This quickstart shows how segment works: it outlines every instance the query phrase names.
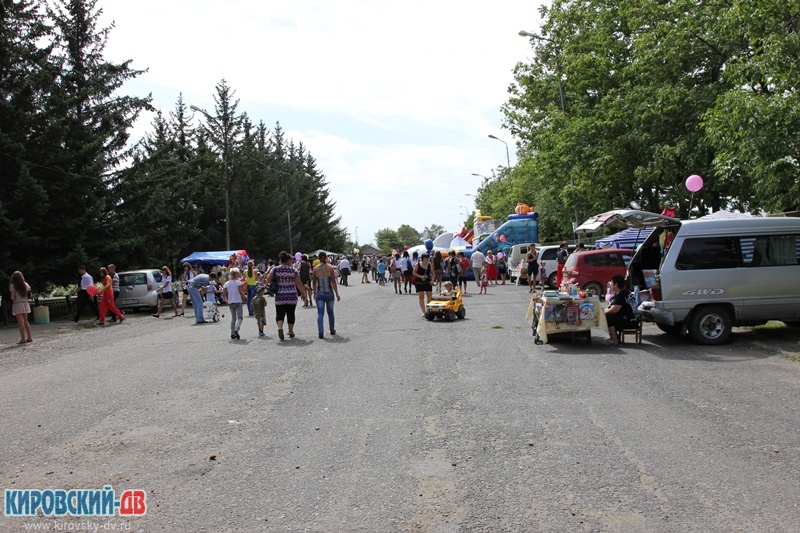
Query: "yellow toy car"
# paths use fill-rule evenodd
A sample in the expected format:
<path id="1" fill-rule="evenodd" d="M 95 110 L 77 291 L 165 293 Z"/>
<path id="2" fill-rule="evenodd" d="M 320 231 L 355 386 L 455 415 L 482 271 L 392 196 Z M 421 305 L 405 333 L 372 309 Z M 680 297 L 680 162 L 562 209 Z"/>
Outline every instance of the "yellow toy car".
<path id="1" fill-rule="evenodd" d="M 425 317 L 427 320 L 432 321 L 437 317 L 444 320 L 451 321 L 457 319 L 464 319 L 466 314 L 461 291 L 456 290 L 454 295 L 450 296 L 436 295 L 426 304 Z"/>

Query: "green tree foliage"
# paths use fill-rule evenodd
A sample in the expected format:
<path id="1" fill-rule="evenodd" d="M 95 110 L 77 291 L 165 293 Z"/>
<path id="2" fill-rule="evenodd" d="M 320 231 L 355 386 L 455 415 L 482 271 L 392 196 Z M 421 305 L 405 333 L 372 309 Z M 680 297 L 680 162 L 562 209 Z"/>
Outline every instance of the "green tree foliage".
<path id="1" fill-rule="evenodd" d="M 797 205 L 797 126 L 798 2 L 741 0 L 725 4 L 628 0 L 611 3 L 557 0 L 542 10 L 541 38 L 530 38 L 535 53 L 531 62 L 517 65 L 505 108 L 506 126 L 518 139 L 519 163 L 510 173 L 502 174 L 482 187 L 477 204 L 483 210 L 507 209 L 520 200 L 537 208 L 545 239 L 553 240 L 570 234 L 576 210 L 580 221 L 595 213 L 637 201 L 646 209 L 659 212 L 666 201 L 676 201 L 684 217 L 691 197 L 683 183 L 690 174 L 702 174 L 707 185 L 694 197 L 695 215 L 724 208 L 757 209 L 785 209 Z M 559 97 L 559 84 L 563 88 L 564 108 Z"/>
<path id="2" fill-rule="evenodd" d="M 421 238 L 424 240 L 429 239 L 434 239 L 446 231 L 443 226 L 436 224 L 430 224 L 432 225 L 424 228 L 421 234 Z"/>
<path id="3" fill-rule="evenodd" d="M 387 254 L 393 249 L 398 249 L 402 248 L 402 243 L 397 231 L 389 228 L 384 228 L 375 233 L 375 242 L 382 253 Z"/>
<path id="4" fill-rule="evenodd" d="M 401 242 L 403 246 L 409 246 L 409 247 L 420 244 L 422 241 L 422 237 L 419 232 L 409 225 L 403 224 L 398 228 L 397 233 L 398 237 Z"/>
<path id="5" fill-rule="evenodd" d="M 204 183 L 201 159 L 192 145 L 194 135 L 182 95 L 166 121 L 159 111 L 152 124 L 152 131 L 133 149 L 131 165 L 118 173 L 114 191 L 116 203 L 111 222 L 115 248 L 110 252 L 115 262 L 128 268 L 145 267 L 166 263 L 175 265 L 182 250 L 175 247 L 175 242 L 194 243 L 200 238 L 199 221 L 203 197 L 197 193 L 195 183 Z M 207 158 L 206 166 L 210 166 L 215 162 Z"/>
<path id="6" fill-rule="evenodd" d="M 721 180 L 731 183 L 749 182 L 751 190 L 737 199 L 741 208 L 783 212 L 800 210 L 800 94 L 800 2 L 784 0 L 741 0 L 723 12 L 717 30 L 736 46 L 729 46 L 725 73 L 732 88 L 718 99 L 715 106 L 707 112 L 705 126 L 716 152 L 715 168 Z"/>
<path id="7" fill-rule="evenodd" d="M 148 212 L 155 211 L 144 232 L 130 235 L 143 245 L 132 254 L 142 266 L 163 262 L 166 258 L 174 262 L 196 249 L 218 250 L 226 248 L 226 168 L 229 188 L 230 234 L 232 249 L 246 249 L 254 257 L 275 257 L 281 250 L 310 251 L 319 248 L 338 250 L 345 248 L 346 234 L 334 212 L 335 205 L 330 199 L 325 177 L 303 145 L 286 140 L 279 123 L 271 134 L 263 122 L 253 126 L 246 114 L 237 114 L 232 90 L 223 79 L 215 89 L 216 115 L 197 113 L 202 125 L 192 129 L 183 101 L 179 101 L 169 124 L 157 117 L 153 124 L 153 132 L 137 146 L 135 162 L 122 175 L 124 205 L 135 211 L 130 193 L 149 183 L 149 192 L 140 194 L 142 201 L 149 202 Z M 181 230 L 172 238 L 163 238 L 175 225 Z M 178 217 L 178 221 L 170 223 L 168 219 Z"/>
<path id="8" fill-rule="evenodd" d="M 0 198 L 0 223 L 5 243 L 0 261 L 4 273 L 20 268 L 35 287 L 42 288 L 47 280 L 62 283 L 75 280 L 77 263 L 84 263 L 93 271 L 113 247 L 114 236 L 108 231 L 114 206 L 111 173 L 124 157 L 129 129 L 141 110 L 148 107 L 149 99 L 118 95 L 123 83 L 141 73 L 132 69 L 128 61 L 118 64 L 106 62 L 102 55 L 109 29 L 97 28 L 99 10 L 94 0 L 59 0 L 45 7 L 44 3 L 1 1 L 0 6 L 0 103 L 0 164 L 4 186 Z"/>
<path id="9" fill-rule="evenodd" d="M 335 215 L 325 176 L 304 146 L 285 140 L 279 124 L 271 134 L 262 122 L 255 126 L 238 107 L 233 91 L 223 79 L 215 88 L 213 112 L 195 124 L 181 96 L 169 116 L 157 113 L 146 136 L 132 148 L 128 144 L 132 124 L 142 110 L 150 108 L 150 99 L 124 95 L 123 84 L 141 73 L 130 62 L 110 63 L 102 57 L 110 28 L 98 28 L 98 0 L 0 0 L 0 201 L 0 231 L 4 237 L 0 249 L 0 270 L 6 275 L 19 268 L 36 290 L 48 283 L 65 284 L 77 278 L 76 266 L 84 263 L 93 274 L 100 265 L 113 262 L 123 269 L 175 264 L 185 254 L 198 249 L 220 250 L 226 247 L 226 219 L 230 224 L 231 248 L 246 248 L 255 256 L 275 256 L 280 250 L 345 249 L 346 235 Z"/>

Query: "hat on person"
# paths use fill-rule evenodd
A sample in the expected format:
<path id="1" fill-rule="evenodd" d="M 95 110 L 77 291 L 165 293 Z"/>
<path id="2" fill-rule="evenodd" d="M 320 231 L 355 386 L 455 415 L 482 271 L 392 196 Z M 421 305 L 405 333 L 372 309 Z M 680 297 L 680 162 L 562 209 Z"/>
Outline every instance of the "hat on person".
<path id="1" fill-rule="evenodd" d="M 257 292 L 257 294 L 259 294 L 265 291 L 266 287 L 263 285 L 259 285 L 256 290 Z"/>

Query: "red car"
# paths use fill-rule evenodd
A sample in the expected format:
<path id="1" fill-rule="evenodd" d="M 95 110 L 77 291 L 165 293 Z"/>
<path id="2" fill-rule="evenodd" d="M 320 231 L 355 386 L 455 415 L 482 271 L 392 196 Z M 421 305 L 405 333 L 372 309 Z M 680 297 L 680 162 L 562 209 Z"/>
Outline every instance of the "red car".
<path id="1" fill-rule="evenodd" d="M 627 273 L 627 266 L 634 254 L 634 250 L 610 248 L 594 250 L 570 254 L 564 267 L 563 279 L 581 288 L 590 290 L 596 294 L 601 296 L 606 293 L 607 284 L 613 276 L 619 274 L 624 277 Z"/>

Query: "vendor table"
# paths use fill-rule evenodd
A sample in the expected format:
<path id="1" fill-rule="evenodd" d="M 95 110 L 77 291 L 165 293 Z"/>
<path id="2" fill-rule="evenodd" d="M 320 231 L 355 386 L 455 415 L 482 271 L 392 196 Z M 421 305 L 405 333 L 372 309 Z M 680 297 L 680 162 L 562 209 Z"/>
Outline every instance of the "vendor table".
<path id="1" fill-rule="evenodd" d="M 591 341 L 591 327 L 600 327 L 607 333 L 607 322 L 602 304 L 598 297 L 582 299 L 564 299 L 533 295 L 525 318 L 532 324 L 536 344 L 547 343 L 549 335 L 570 334 L 574 343 L 576 335 L 584 335 Z"/>

